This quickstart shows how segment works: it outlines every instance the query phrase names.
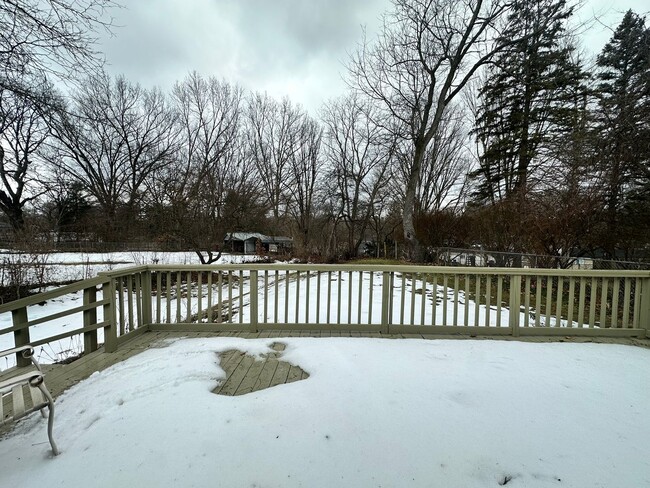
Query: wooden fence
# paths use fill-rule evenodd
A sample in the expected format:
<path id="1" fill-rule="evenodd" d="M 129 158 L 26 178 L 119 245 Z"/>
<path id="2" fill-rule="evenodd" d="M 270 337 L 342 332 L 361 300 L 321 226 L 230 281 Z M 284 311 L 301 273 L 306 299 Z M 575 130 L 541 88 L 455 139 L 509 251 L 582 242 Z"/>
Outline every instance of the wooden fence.
<path id="1" fill-rule="evenodd" d="M 13 346 L 30 345 L 37 346 L 78 336 L 80 352 L 94 351 L 103 342 L 107 352 L 115 351 L 123 341 L 148 330 L 222 331 L 255 331 L 275 329 L 370 331 L 393 333 L 541 336 L 577 336 L 650 337 L 650 271 L 623 271 L 406 266 L 262 264 L 208 266 L 153 265 L 133 267 L 105 273 L 94 278 L 18 300 L 0 306 L 0 337 L 13 334 Z M 51 300 L 55 302 L 66 296 L 72 301 L 81 299 L 81 304 L 44 315 L 39 304 Z"/>

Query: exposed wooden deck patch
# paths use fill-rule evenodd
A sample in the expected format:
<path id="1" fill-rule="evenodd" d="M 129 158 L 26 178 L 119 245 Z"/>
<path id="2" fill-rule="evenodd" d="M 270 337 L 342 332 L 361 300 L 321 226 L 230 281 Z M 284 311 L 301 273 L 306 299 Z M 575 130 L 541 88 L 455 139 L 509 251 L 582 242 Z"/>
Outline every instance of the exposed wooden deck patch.
<path id="1" fill-rule="evenodd" d="M 220 366 L 226 373 L 226 378 L 212 391 L 217 394 L 229 396 L 236 396 L 246 394 L 282 384 L 298 381 L 308 378 L 309 374 L 299 367 L 281 360 L 282 354 L 286 347 L 285 343 L 275 342 L 270 347 L 275 351 L 264 355 L 259 359 L 237 350 L 229 350 L 219 354 Z"/>

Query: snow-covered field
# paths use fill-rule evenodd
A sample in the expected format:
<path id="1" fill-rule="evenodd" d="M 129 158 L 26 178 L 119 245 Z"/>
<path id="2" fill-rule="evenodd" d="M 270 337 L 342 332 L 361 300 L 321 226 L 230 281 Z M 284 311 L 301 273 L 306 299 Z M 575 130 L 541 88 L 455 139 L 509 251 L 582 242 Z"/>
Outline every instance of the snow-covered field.
<path id="1" fill-rule="evenodd" d="M 92 376 L 58 398 L 55 436 L 63 454 L 50 458 L 44 420 L 35 414 L 17 425 L 12 434 L 0 442 L 0 486 L 137 487 L 463 487 L 650 487 L 649 349 L 603 344 L 540 344 L 492 341 L 445 341 L 323 338 L 257 339 L 212 338 L 179 340 L 159 349 L 152 349 Z M 272 341 L 288 343 L 283 359 L 300 366 L 311 375 L 308 379 L 236 397 L 221 397 L 210 392 L 224 375 L 218 365 L 217 352 L 234 348 L 254 354 L 268 352 Z"/>
<path id="2" fill-rule="evenodd" d="M 42 273 L 44 282 L 53 283 L 81 280 L 95 277 L 99 272 L 108 271 L 131 266 L 150 264 L 176 264 L 199 265 L 200 261 L 196 253 L 190 251 L 184 252 L 136 251 L 97 253 L 73 252 L 40 254 L 35 256 L 11 252 L 6 250 L 0 250 L 0 261 L 4 260 L 9 263 L 15 263 L 19 260 L 24 263 L 37 262 L 36 270 L 27 268 L 28 275 L 26 279 L 32 283 L 39 283 L 33 275 L 35 272 Z M 256 256 L 223 254 L 217 264 L 248 262 L 256 259 Z"/>

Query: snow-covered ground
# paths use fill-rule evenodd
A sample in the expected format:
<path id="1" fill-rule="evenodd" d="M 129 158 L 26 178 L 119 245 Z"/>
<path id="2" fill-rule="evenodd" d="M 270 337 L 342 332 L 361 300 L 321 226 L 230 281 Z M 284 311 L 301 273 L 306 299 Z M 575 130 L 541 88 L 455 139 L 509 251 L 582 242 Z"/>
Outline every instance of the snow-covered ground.
<path id="1" fill-rule="evenodd" d="M 0 441 L 0 486 L 41 487 L 181 487 L 200 486 L 229 487 L 499 487 L 650 487 L 649 349 L 603 344 L 540 344 L 492 341 L 444 341 L 323 338 L 257 339 L 212 338 L 179 340 L 164 348 L 151 349 L 95 375 L 66 392 L 57 401 L 55 433 L 62 455 L 50 458 L 44 419 L 35 414 L 18 424 L 10 436 Z M 235 348 L 256 355 L 267 352 L 273 340 L 289 344 L 283 358 L 309 372 L 309 379 L 235 397 L 218 396 L 210 392 L 224 375 L 218 365 L 217 352 Z"/>
<path id="2" fill-rule="evenodd" d="M 42 276 L 42 282 L 53 283 L 81 280 L 95 277 L 99 272 L 108 271 L 131 266 L 150 264 L 176 264 L 199 265 L 200 261 L 196 253 L 190 251 L 182 252 L 136 251 L 98 253 L 76 252 L 50 253 L 35 255 L 31 255 L 16 253 L 5 250 L 0 250 L 0 262 L 5 262 L 10 265 L 20 261 L 24 263 L 37 263 L 35 267 L 27 266 L 26 274 L 26 280 L 31 283 L 38 283 L 39 281 L 34 275 Z M 223 254 L 216 264 L 248 262 L 256 259 L 256 256 Z"/>

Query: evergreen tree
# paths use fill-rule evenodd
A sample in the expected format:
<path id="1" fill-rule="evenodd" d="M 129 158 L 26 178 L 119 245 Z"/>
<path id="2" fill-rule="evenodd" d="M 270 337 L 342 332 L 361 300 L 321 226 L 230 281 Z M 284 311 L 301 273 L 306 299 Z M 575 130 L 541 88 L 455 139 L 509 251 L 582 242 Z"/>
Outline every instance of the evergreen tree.
<path id="1" fill-rule="evenodd" d="M 630 10 L 625 15 L 622 21 L 597 59 L 599 70 L 597 74 L 598 84 L 597 88 L 598 106 L 595 114 L 597 139 L 597 167 L 602 177 L 601 186 L 605 216 L 601 244 L 608 256 L 615 257 L 617 249 L 622 248 L 629 250 L 635 246 L 634 241 L 647 242 L 650 217 L 649 205 L 650 153 L 650 31 L 645 25 L 645 19 Z"/>
<path id="2" fill-rule="evenodd" d="M 494 203 L 516 194 L 525 196 L 529 188 L 535 163 L 540 165 L 551 141 L 570 130 L 576 90 L 581 90 L 585 75 L 580 64 L 572 59 L 573 48 L 567 41 L 565 26 L 574 9 L 563 0 L 522 0 L 514 4 L 504 36 L 522 38 L 511 49 L 500 54 L 488 71 L 485 83 L 480 92 L 480 106 L 476 115 L 475 135 L 481 151 L 478 169 L 470 175 L 478 182 L 474 196 L 477 201 Z M 546 29 L 540 30 L 539 25 L 547 25 Z M 556 18 L 552 23 L 548 18 Z"/>

